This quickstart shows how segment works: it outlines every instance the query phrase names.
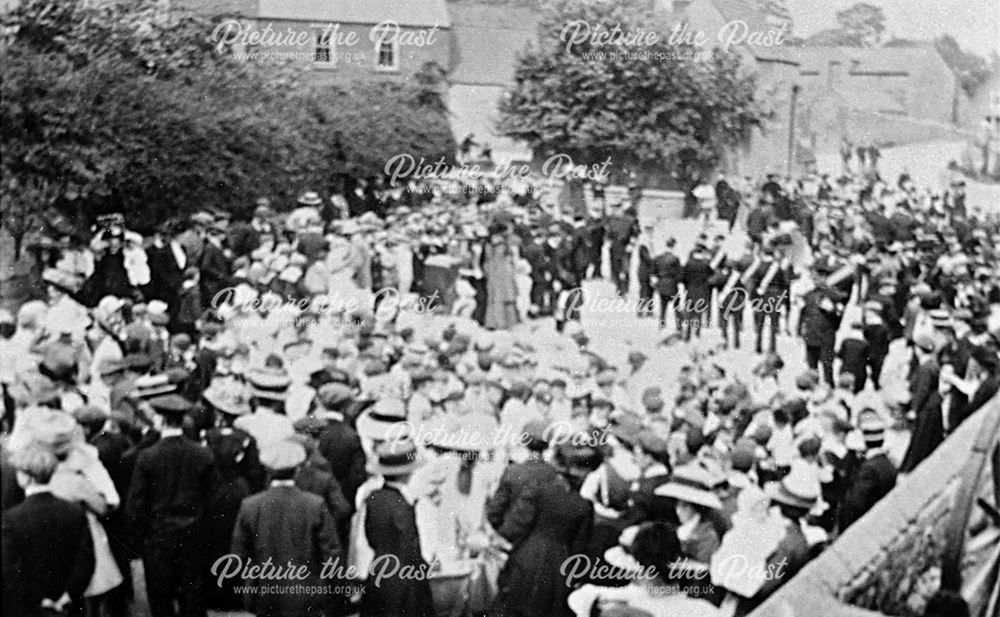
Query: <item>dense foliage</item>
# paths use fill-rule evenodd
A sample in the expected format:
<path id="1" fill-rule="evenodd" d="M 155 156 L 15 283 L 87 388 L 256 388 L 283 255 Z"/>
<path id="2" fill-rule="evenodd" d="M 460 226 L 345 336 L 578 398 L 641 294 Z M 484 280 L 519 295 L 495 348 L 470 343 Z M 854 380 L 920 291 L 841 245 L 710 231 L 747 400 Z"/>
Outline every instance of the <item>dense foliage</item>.
<path id="1" fill-rule="evenodd" d="M 86 7 L 82 3 L 53 0 L 26 0 L 2 17 L 11 35 L 0 53 L 3 70 L 0 117 L 2 132 L 2 223 L 16 239 L 39 226 L 52 208 L 84 223 L 102 212 L 122 211 L 131 227 L 145 230 L 163 219 L 208 206 L 236 211 L 248 207 L 256 196 L 270 196 L 279 207 L 290 204 L 296 194 L 307 188 L 329 193 L 339 173 L 362 177 L 381 175 L 385 159 L 399 151 L 436 158 L 451 155 L 455 149 L 439 94 L 440 75 L 428 69 L 413 85 L 388 81 L 322 86 L 312 82 L 308 67 L 267 65 L 238 61 L 229 53 L 219 53 L 211 39 L 213 19 L 160 13 L 153 0 Z"/>
<path id="2" fill-rule="evenodd" d="M 547 9 L 541 24 L 540 45 L 521 54 L 515 71 L 515 85 L 501 104 L 500 130 L 509 136 L 526 142 L 540 158 L 564 153 L 583 166 L 602 163 L 610 156 L 616 169 L 656 167 L 673 174 L 681 186 L 690 186 L 697 177 L 717 164 L 726 147 L 740 143 L 764 117 L 754 100 L 755 78 L 745 70 L 738 54 L 715 52 L 705 59 L 693 48 L 668 42 L 668 30 L 656 17 L 637 8 L 610 2 L 587 3 L 558 1 Z M 642 38 L 640 44 L 601 44 L 589 38 L 576 43 L 575 29 L 566 34 L 567 24 L 586 23 L 593 33 L 600 28 L 632 33 L 654 29 L 660 36 Z"/>

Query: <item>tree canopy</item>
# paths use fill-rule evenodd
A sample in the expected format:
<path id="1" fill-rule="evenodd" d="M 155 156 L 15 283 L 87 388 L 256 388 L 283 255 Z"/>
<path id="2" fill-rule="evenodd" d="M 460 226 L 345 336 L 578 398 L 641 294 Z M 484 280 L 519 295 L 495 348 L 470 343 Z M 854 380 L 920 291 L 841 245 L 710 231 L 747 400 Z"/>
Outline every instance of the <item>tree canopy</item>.
<path id="1" fill-rule="evenodd" d="M 261 65 L 235 59 L 231 53 L 219 53 L 210 37 L 215 20 L 201 16 L 162 13 L 154 0 L 94 6 L 56 0 L 26 0 L 2 17 L 12 35 L 0 51 L 3 73 L 0 125 L 2 129 L 2 223 L 17 240 L 29 229 L 38 227 L 49 208 L 66 213 L 82 224 L 101 212 L 121 211 L 134 229 L 147 229 L 164 219 L 207 207 L 236 211 L 248 207 L 256 196 L 269 196 L 280 207 L 305 188 L 328 192 L 339 173 L 362 177 L 381 175 L 385 159 L 398 151 L 434 159 L 453 156 L 455 148 L 440 95 L 440 74 L 428 68 L 414 84 L 376 80 L 357 84 L 317 85 L 305 67 L 294 65 Z"/>
<path id="2" fill-rule="evenodd" d="M 520 55 L 515 71 L 515 84 L 501 103 L 499 129 L 508 136 L 524 141 L 542 158 L 564 153 L 582 165 L 600 164 L 610 156 L 616 168 L 654 166 L 672 172 L 680 185 L 686 186 L 717 164 L 726 147 L 740 143 L 763 118 L 763 112 L 754 101 L 755 79 L 742 64 L 738 54 L 713 52 L 707 59 L 699 56 L 696 48 L 670 44 L 665 26 L 653 31 L 658 36 L 642 36 L 658 18 L 637 8 L 611 3 L 581 3 L 562 0 L 552 4 L 542 17 L 539 46 L 530 48 Z M 586 23 L 591 32 L 613 33 L 615 26 L 642 44 L 602 44 L 597 37 L 584 38 L 566 27 Z"/>
<path id="3" fill-rule="evenodd" d="M 886 17 L 883 10 L 879 7 L 865 2 L 859 2 L 845 9 L 836 12 L 837 28 L 820 31 L 806 39 L 806 44 L 812 46 L 878 47 L 886 28 Z"/>

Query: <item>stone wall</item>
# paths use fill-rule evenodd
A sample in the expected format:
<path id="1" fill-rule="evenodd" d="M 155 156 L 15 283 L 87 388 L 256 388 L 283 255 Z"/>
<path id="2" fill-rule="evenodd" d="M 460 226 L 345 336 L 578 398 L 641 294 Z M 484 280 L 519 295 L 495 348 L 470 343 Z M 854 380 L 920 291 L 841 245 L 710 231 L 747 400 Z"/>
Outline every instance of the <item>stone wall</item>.
<path id="1" fill-rule="evenodd" d="M 990 448 L 996 447 L 998 437 L 995 431 L 1000 410 L 999 396 L 967 421 L 910 475 L 900 479 L 895 490 L 841 536 L 823 553 L 753 613 L 751 617 L 782 617 L 813 615 L 826 617 L 892 615 L 916 617 L 922 613 L 924 601 L 940 587 L 942 559 L 945 552 L 950 517 L 956 512 L 956 500 L 963 482 L 970 475 L 965 465 L 984 431 L 993 431 Z"/>

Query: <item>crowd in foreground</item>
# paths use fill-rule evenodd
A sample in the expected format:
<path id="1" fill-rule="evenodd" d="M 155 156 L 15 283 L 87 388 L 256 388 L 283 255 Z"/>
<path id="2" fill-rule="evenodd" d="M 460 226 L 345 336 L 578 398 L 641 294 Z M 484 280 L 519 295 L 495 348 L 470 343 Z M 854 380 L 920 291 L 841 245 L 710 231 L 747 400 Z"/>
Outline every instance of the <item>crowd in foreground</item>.
<path id="1" fill-rule="evenodd" d="M 4 614 L 128 615 L 144 600 L 155 617 L 244 608 L 259 616 L 488 614 L 493 615 L 746 615 L 868 511 L 966 419 L 997 393 L 1000 221 L 966 210 L 960 185 L 940 195 L 918 190 L 904 177 L 894 187 L 873 179 L 780 181 L 771 177 L 759 186 L 722 179 L 701 193 L 704 207 L 749 236 L 739 252 L 708 233 L 684 256 L 672 238 L 659 247 L 628 204 L 608 204 L 606 216 L 564 216 L 527 198 L 482 200 L 483 191 L 444 191 L 419 208 L 329 220 L 318 195 L 305 193 L 290 213 L 279 215 L 262 201 L 247 222 L 209 211 L 163 225 L 148 239 L 111 220 L 84 243 L 58 238 L 43 250 L 45 298 L 0 315 L 0 376 L 4 398 L 2 469 Z M 675 381 L 638 349 L 618 364 L 596 352 L 583 327 L 577 298 L 584 280 L 608 274 L 620 294 L 639 289 L 638 319 L 657 319 L 666 342 L 691 353 Z M 892 349 L 905 349 L 910 361 L 902 392 L 890 392 L 882 368 Z M 745 319 L 753 322 L 756 365 L 748 378 L 733 365 Z M 789 376 L 776 342 L 787 335 L 800 339 L 808 370 Z M 887 430 L 909 425 L 914 433 L 902 461 L 889 457 Z M 928 615 L 957 615 L 956 599 L 943 592 L 927 602 Z M 711 327 L 722 329 L 724 343 L 710 347 L 687 344 Z M 519 329 L 519 322 L 550 323 L 554 332 Z M 137 598 L 133 572 L 143 572 L 146 599 Z"/>

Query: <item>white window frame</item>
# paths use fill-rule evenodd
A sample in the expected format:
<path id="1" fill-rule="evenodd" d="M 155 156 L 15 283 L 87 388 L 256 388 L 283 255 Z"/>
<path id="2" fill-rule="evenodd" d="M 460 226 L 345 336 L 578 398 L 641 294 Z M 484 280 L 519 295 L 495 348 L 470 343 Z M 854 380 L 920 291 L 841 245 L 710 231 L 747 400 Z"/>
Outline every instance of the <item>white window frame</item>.
<path id="1" fill-rule="evenodd" d="M 336 44 L 333 31 L 327 31 L 328 38 L 326 46 L 329 48 L 329 60 L 325 61 L 317 60 L 316 56 L 320 48 L 320 39 L 327 25 L 314 24 L 312 27 L 314 34 L 312 38 L 313 52 L 313 57 L 312 66 L 324 69 L 333 69 L 337 67 Z"/>
<path id="2" fill-rule="evenodd" d="M 382 72 L 395 72 L 399 70 L 400 62 L 400 47 L 398 38 L 394 37 L 391 41 L 376 41 L 375 46 L 375 70 Z M 391 45 L 392 59 L 392 65 L 381 65 L 381 45 L 384 43 Z"/>

